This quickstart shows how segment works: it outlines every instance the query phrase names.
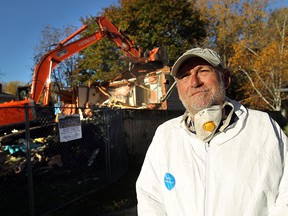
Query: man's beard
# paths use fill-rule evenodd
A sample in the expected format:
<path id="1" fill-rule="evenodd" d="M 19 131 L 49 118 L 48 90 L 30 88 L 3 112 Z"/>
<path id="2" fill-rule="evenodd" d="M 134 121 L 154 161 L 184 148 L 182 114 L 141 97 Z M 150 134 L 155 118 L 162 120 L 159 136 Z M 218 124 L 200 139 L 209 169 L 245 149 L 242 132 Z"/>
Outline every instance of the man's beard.
<path id="1" fill-rule="evenodd" d="M 213 105 L 222 105 L 222 103 L 224 103 L 226 95 L 225 87 L 224 86 L 222 82 L 221 82 L 219 87 L 213 95 L 211 92 L 212 91 L 208 89 L 208 91 L 195 96 L 193 97 L 199 97 L 193 101 L 192 103 L 189 97 L 182 97 L 179 93 L 179 97 L 184 107 L 188 110 L 190 114 L 194 115 L 201 110 L 212 106 Z M 205 95 L 207 93 L 210 95 Z"/>

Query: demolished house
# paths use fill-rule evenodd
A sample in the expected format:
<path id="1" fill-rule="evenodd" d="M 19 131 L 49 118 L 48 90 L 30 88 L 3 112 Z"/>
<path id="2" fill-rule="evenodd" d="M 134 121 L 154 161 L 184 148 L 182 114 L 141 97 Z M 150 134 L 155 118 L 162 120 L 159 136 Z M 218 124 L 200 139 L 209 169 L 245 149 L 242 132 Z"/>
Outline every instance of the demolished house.
<path id="1" fill-rule="evenodd" d="M 167 66 L 153 71 L 135 69 L 137 70 L 125 71 L 119 79 L 108 82 L 97 82 L 84 86 L 75 86 L 72 91 L 62 91 L 58 93 L 62 101 L 65 105 L 64 106 L 71 108 L 71 107 L 88 108 L 93 106 L 117 108 L 122 109 L 131 109 L 170 110 L 182 110 L 183 108 L 181 103 L 177 98 L 177 91 L 173 90 L 174 86 L 174 79 L 169 75 L 170 71 L 170 67 Z M 70 109 L 64 114 L 72 114 L 77 112 L 77 110 Z M 170 95 L 170 90 L 173 93 Z"/>

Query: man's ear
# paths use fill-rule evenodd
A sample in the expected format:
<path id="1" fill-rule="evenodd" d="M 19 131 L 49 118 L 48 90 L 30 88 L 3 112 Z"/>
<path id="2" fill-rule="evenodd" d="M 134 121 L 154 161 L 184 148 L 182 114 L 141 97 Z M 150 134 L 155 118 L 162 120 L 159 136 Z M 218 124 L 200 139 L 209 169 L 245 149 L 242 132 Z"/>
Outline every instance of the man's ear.
<path id="1" fill-rule="evenodd" d="M 230 85 L 231 81 L 231 75 L 229 70 L 227 69 L 226 68 L 223 72 L 224 74 L 224 80 L 225 90 L 226 88 L 227 90 Z"/>

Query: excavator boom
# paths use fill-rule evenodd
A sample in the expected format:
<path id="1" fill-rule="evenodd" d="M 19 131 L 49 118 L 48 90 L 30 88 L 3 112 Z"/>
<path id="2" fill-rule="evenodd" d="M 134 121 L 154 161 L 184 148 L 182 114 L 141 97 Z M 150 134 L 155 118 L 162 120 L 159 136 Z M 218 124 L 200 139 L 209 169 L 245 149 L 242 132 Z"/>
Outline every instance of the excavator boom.
<path id="1" fill-rule="evenodd" d="M 106 37 L 112 41 L 131 59 L 138 62 L 145 62 L 145 59 L 141 57 L 143 51 L 133 43 L 135 42 L 132 41 L 105 17 L 101 16 L 102 17 L 96 17 L 94 21 L 100 26 L 100 30 L 91 35 L 77 40 L 70 43 L 67 43 L 89 27 L 89 23 L 83 26 L 68 37 L 59 43 L 56 48 L 50 51 L 45 55 L 42 58 L 35 68 L 32 82 L 31 91 L 31 97 L 35 102 L 37 104 L 44 89 L 46 82 L 50 80 L 51 72 L 59 63 L 100 40 L 104 37 Z M 48 82 L 45 90 L 44 101 L 44 105 L 48 105 L 49 86 Z"/>
<path id="2" fill-rule="evenodd" d="M 78 40 L 68 44 L 60 44 L 53 50 L 47 53 L 36 66 L 34 72 L 31 89 L 31 97 L 35 102 L 37 104 L 43 91 L 46 82 L 49 77 L 50 79 L 51 72 L 59 63 L 73 55 L 83 49 L 100 40 L 104 36 L 104 32 L 96 32 L 96 33 L 87 37 Z M 45 106 L 48 103 L 44 103 Z"/>

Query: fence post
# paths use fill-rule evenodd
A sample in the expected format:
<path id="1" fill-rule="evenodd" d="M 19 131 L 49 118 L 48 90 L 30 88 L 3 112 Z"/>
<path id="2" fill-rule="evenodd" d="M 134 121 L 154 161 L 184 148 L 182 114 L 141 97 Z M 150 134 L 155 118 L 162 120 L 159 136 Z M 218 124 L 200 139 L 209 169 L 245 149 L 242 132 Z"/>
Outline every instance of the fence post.
<path id="1" fill-rule="evenodd" d="M 25 105 L 25 129 L 26 147 L 26 151 L 27 169 L 28 187 L 29 208 L 29 216 L 33 216 L 35 215 L 34 202 L 34 196 L 33 179 L 32 174 L 31 157 L 31 153 L 30 138 L 30 134 L 29 115 L 29 108 L 27 102 Z"/>
<path id="2" fill-rule="evenodd" d="M 104 115 L 105 133 L 105 156 L 106 170 L 106 174 L 108 181 L 109 185 L 111 182 L 111 168 L 110 151 L 110 118 L 108 109 L 104 108 Z"/>

